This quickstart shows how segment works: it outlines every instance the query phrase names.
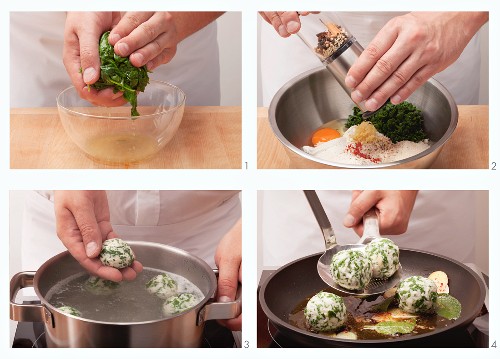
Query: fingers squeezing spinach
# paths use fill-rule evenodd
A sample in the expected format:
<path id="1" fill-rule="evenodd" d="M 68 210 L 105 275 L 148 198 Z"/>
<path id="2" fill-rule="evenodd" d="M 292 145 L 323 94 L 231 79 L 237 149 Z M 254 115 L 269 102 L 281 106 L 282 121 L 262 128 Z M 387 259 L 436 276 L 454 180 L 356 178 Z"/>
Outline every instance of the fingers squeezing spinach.
<path id="1" fill-rule="evenodd" d="M 123 96 L 131 105 L 131 116 L 139 116 L 137 109 L 137 92 L 144 92 L 145 88 L 149 82 L 148 71 L 145 66 L 138 68 L 132 65 L 129 58 L 121 57 L 115 54 L 113 46 L 109 44 L 108 39 L 110 31 L 104 33 L 101 37 L 99 45 L 99 52 L 101 64 L 100 69 L 100 79 L 91 86 L 99 90 L 110 87 L 114 87 L 114 93 L 123 92 Z"/>

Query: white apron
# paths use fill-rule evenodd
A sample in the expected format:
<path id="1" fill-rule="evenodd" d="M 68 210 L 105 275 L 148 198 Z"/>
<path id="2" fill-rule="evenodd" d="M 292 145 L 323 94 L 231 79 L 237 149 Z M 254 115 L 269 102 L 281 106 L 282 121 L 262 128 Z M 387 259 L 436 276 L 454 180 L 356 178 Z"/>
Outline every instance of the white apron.
<path id="1" fill-rule="evenodd" d="M 64 89 L 72 84 L 63 64 L 62 59 L 64 26 L 66 16 L 64 12 L 12 12 L 10 17 L 11 81 L 11 107 L 56 107 L 56 96 Z M 210 105 L 215 106 L 220 105 L 220 80 L 219 55 L 217 39 L 217 28 L 216 21 L 212 23 L 185 39 L 178 45 L 176 54 L 170 63 L 159 66 L 150 74 L 150 78 L 171 83 L 181 88 L 186 94 L 186 104 L 194 106 Z"/>
<path id="2" fill-rule="evenodd" d="M 274 94 L 289 80 L 303 72 L 322 65 L 318 59 L 303 43 L 298 36 L 293 35 L 285 39 L 280 37 L 272 27 L 259 17 L 262 24 L 260 36 L 261 50 L 260 58 L 261 64 L 261 82 L 263 98 L 263 106 L 269 106 Z M 445 70 L 433 77 L 439 81 L 449 90 L 458 104 L 477 104 L 479 95 L 480 67 L 480 45 L 476 34 L 469 43 L 458 60 Z M 399 12 L 337 12 L 335 13 L 360 43 L 365 48 L 382 27 L 392 18 L 404 14 Z M 307 16 L 301 16 L 301 25 L 307 27 L 310 20 Z"/>
<path id="3" fill-rule="evenodd" d="M 419 191 L 406 233 L 401 235 L 388 235 L 398 246 L 428 251 L 450 257 L 461 262 L 475 262 L 474 239 L 476 235 L 474 208 L 474 196 L 472 191 Z M 322 234 L 306 199 L 302 191 L 262 191 L 262 214 L 260 219 L 262 224 L 262 266 L 267 267 L 278 267 L 301 257 L 320 252 L 325 250 Z M 360 239 L 354 231 L 343 226 L 343 220 L 351 202 L 352 191 L 318 191 L 318 195 L 330 220 L 339 243 L 355 243 Z"/>
<path id="4" fill-rule="evenodd" d="M 123 240 L 140 240 L 167 244 L 187 251 L 199 257 L 215 269 L 214 256 L 217 244 L 242 215 L 238 191 L 107 191 L 113 229 Z M 58 238 L 56 232 L 53 196 L 52 191 L 33 191 L 26 199 L 23 220 L 22 245 L 22 270 L 36 270 L 48 259 L 66 249 Z"/>

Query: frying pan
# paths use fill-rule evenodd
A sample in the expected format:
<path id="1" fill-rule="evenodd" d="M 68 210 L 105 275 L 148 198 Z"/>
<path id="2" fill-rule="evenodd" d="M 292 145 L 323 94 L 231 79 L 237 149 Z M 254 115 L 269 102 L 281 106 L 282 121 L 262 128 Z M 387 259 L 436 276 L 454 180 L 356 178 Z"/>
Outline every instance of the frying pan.
<path id="1" fill-rule="evenodd" d="M 371 340 L 353 340 L 334 338 L 300 329 L 288 323 L 288 317 L 301 301 L 313 295 L 327 287 L 320 277 L 317 272 L 316 265 L 321 253 L 310 255 L 294 261 L 280 268 L 265 281 L 259 290 L 259 300 L 264 313 L 278 330 L 286 336 L 305 346 L 321 347 L 356 346 L 413 346 L 430 336 L 435 336 L 467 326 L 479 315 L 485 299 L 486 291 L 484 284 L 477 274 L 461 263 L 449 258 L 431 253 L 417 250 L 400 248 L 400 260 L 403 265 L 402 279 L 415 275 L 427 276 L 437 270 L 445 271 L 449 278 L 450 294 L 459 300 L 462 306 L 461 316 L 444 328 L 437 328 L 433 331 L 426 333 L 385 339 Z"/>

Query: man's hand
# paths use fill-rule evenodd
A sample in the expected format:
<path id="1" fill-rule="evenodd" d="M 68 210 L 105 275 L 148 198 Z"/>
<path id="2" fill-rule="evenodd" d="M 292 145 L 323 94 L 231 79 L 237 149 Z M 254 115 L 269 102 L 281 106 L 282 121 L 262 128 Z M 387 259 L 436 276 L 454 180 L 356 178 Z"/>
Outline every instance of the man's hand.
<path id="1" fill-rule="evenodd" d="M 99 91 L 89 86 L 99 80 L 100 76 L 100 63 L 98 46 L 101 35 L 112 28 L 119 20 L 120 14 L 116 12 L 68 12 L 66 20 L 64 35 L 63 62 L 73 84 L 80 97 L 96 105 L 111 107 L 112 106 L 120 106 L 127 102 L 120 93 L 113 94 L 113 89 L 110 88 Z"/>
<path id="2" fill-rule="evenodd" d="M 363 226 L 362 219 L 364 214 L 374 206 L 379 210 L 379 225 L 381 234 L 395 235 L 404 233 L 407 229 L 410 217 L 418 191 L 395 191 L 353 191 L 351 204 L 343 222 L 344 226 L 354 229 L 357 234 L 361 236 L 363 232 Z"/>
<path id="3" fill-rule="evenodd" d="M 135 279 L 137 273 L 141 272 L 143 268 L 141 263 L 136 260 L 131 267 L 124 268 L 120 270 L 103 265 L 98 257 L 102 247 L 102 242 L 107 239 L 117 237 L 112 228 L 110 221 L 110 216 L 107 198 L 105 191 L 55 191 L 55 208 L 57 235 L 73 257 L 90 273 L 101 278 L 118 282 L 124 279 L 129 280 Z"/>
<path id="4" fill-rule="evenodd" d="M 148 70 L 152 70 L 162 64 L 170 62 L 176 53 L 177 45 L 180 40 L 177 31 L 176 23 L 170 12 L 126 12 L 116 26 L 111 30 L 109 38 L 110 44 L 114 46 L 115 53 L 123 57 L 129 57 L 132 64 L 137 67 L 147 65 Z"/>
<path id="5" fill-rule="evenodd" d="M 215 262 L 219 270 L 219 274 L 217 292 L 217 297 L 219 302 L 225 302 L 235 300 L 238 284 L 242 282 L 241 262 L 242 262 L 241 240 L 242 236 L 242 224 L 240 219 L 220 241 L 215 254 Z M 224 320 L 218 321 L 230 330 L 237 331 L 241 330 L 242 320 L 242 315 L 234 319 Z"/>
<path id="6" fill-rule="evenodd" d="M 285 12 L 259 12 L 263 19 L 267 22 L 272 25 L 278 34 L 282 37 L 286 38 L 293 34 L 297 33 L 300 29 L 301 25 L 299 17 L 299 14 L 302 14 L 294 11 L 289 11 Z"/>
<path id="7" fill-rule="evenodd" d="M 488 19 L 488 13 L 446 12 L 414 12 L 405 15 L 393 18 L 384 26 L 367 47 L 348 72 L 345 82 L 348 87 L 353 89 L 351 96 L 352 100 L 357 103 L 365 101 L 366 110 L 374 111 L 384 104 L 389 97 L 394 105 L 404 101 L 419 87 L 435 74 L 442 71 L 456 61 L 472 37 Z"/>

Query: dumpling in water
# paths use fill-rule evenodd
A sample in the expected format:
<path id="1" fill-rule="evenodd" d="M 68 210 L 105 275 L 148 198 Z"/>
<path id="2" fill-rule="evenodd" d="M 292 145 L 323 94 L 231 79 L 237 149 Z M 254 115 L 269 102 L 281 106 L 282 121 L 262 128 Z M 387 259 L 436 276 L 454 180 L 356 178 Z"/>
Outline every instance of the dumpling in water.
<path id="1" fill-rule="evenodd" d="M 109 239 L 103 242 L 102 249 L 99 257 L 101 261 L 104 265 L 109 266 L 120 269 L 127 267 L 131 265 L 135 259 L 135 256 L 130 246 L 125 242 L 121 239 L 117 238 L 112 238 L 114 239 Z"/>
<path id="2" fill-rule="evenodd" d="M 304 310 L 305 319 L 308 327 L 313 330 L 318 332 L 335 330 L 343 326 L 347 319 L 347 310 L 342 298 L 332 293 L 326 292 L 320 292 L 311 298 L 308 302 Z"/>
<path id="3" fill-rule="evenodd" d="M 371 241 L 365 248 L 365 253 L 371 262 L 372 266 L 372 278 L 386 279 L 392 276 L 399 268 L 399 249 L 397 245 L 389 239 L 385 238 L 381 238 Z"/>
<path id="4" fill-rule="evenodd" d="M 188 310 L 200 302 L 193 294 L 189 293 L 182 293 L 175 296 L 169 297 L 163 305 L 163 313 L 167 316 L 177 314 Z"/>
<path id="5" fill-rule="evenodd" d="M 168 274 L 164 273 L 158 275 L 154 277 L 146 283 L 146 288 L 149 293 L 157 295 L 160 299 L 167 299 L 177 293 L 177 285 L 176 281 L 171 278 Z"/>
<path id="6" fill-rule="evenodd" d="M 72 315 L 77 317 L 81 317 L 81 312 L 77 310 L 77 309 L 70 306 L 62 306 L 57 308 L 64 313 Z"/>
<path id="7" fill-rule="evenodd" d="M 85 282 L 84 287 L 87 291 L 95 295 L 111 295 L 120 284 L 112 281 L 103 279 L 96 276 L 90 276 L 88 280 Z"/>
<path id="8" fill-rule="evenodd" d="M 332 258 L 331 268 L 332 279 L 341 287 L 351 290 L 361 290 L 365 288 L 371 280 L 372 272 L 372 268 L 370 260 L 365 255 L 363 251 L 354 249 L 349 249 L 347 250 L 343 250 L 335 254 Z"/>
<path id="9" fill-rule="evenodd" d="M 437 298 L 437 287 L 434 281 L 428 278 L 420 276 L 412 276 L 402 281 L 397 288 L 396 297 L 399 301 L 399 308 L 408 313 L 430 313 L 434 312 L 434 308 Z"/>

